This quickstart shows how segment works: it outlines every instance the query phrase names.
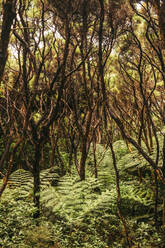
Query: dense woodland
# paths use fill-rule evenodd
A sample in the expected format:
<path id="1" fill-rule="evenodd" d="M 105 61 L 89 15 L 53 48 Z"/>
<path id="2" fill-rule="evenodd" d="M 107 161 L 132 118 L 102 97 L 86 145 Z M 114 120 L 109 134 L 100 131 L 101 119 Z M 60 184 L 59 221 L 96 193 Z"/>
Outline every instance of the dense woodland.
<path id="1" fill-rule="evenodd" d="M 33 247 L 76 248 L 134 248 L 165 247 L 165 0 L 42 0 L 1 0 L 0 5 L 0 247 L 16 247 L 29 248 Z"/>

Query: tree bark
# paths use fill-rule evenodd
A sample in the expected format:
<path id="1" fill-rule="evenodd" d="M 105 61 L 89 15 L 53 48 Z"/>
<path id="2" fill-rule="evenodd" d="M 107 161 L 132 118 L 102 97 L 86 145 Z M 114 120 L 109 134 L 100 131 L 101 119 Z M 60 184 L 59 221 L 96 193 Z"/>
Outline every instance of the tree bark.
<path id="1" fill-rule="evenodd" d="M 3 17 L 1 34 L 0 39 L 0 81 L 1 81 L 3 76 L 6 63 L 8 55 L 8 51 L 7 51 L 9 43 L 10 37 L 11 27 L 13 23 L 13 21 L 16 15 L 15 9 L 16 1 L 12 0 L 5 0 L 3 4 Z"/>
<path id="2" fill-rule="evenodd" d="M 40 168 L 41 152 L 41 147 L 39 143 L 36 143 L 34 146 L 35 153 L 34 158 L 33 165 L 33 169 L 34 185 L 33 194 L 34 194 L 33 198 L 36 209 L 36 211 L 34 215 L 35 218 L 38 218 L 40 214 Z"/>
<path id="3" fill-rule="evenodd" d="M 163 185 L 163 218 L 162 216 L 163 228 L 165 232 L 165 185 Z M 163 163 L 162 170 L 163 176 L 165 179 L 165 136 L 164 134 L 163 147 Z"/>
<path id="4" fill-rule="evenodd" d="M 128 247 L 132 248 L 131 247 L 131 243 L 129 235 L 129 232 L 126 221 L 121 212 L 121 198 L 120 187 L 120 183 L 119 172 L 117 167 L 116 156 L 114 151 L 112 142 L 110 137 L 108 138 L 109 140 L 109 144 L 112 155 L 114 171 L 115 171 L 116 179 L 116 185 L 117 197 L 117 201 L 118 213 L 119 217 L 121 220 L 125 231 L 125 235 L 127 240 Z M 110 136 L 109 134 L 108 136 Z"/>
<path id="5" fill-rule="evenodd" d="M 80 180 L 85 180 L 85 167 L 87 156 L 87 143 L 86 139 L 83 143 L 82 148 L 82 152 L 80 164 L 79 174 L 80 176 Z"/>

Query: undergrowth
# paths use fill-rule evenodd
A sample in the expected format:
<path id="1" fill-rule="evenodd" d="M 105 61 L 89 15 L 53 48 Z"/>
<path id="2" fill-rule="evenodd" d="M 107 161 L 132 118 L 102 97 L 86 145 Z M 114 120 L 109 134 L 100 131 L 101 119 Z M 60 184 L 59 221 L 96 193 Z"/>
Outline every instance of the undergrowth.
<path id="1" fill-rule="evenodd" d="M 32 202 L 32 175 L 22 170 L 16 171 L 11 175 L 8 186 L 1 199 L 0 204 L 0 243 L 1 247 L 23 247 L 28 248 L 32 247 L 77 248 L 121 248 L 128 247 L 125 235 L 125 230 L 121 221 L 118 215 L 116 186 L 115 177 L 110 151 L 99 144 L 97 148 L 98 174 L 98 179 L 94 178 L 93 171 L 93 156 L 91 151 L 87 161 L 87 177 L 85 181 L 80 181 L 75 171 L 72 171 L 72 175 L 60 176 L 57 168 L 45 170 L 41 171 L 41 217 L 37 220 L 33 219 L 35 209 Z M 164 242 L 162 236 L 160 224 L 159 230 L 155 228 L 154 217 L 155 185 L 152 177 L 153 173 L 149 167 L 136 151 L 128 152 L 128 148 L 123 141 L 118 141 L 113 145 L 117 156 L 117 164 L 120 172 L 121 212 L 127 224 L 130 239 L 132 243 L 132 248 L 164 247 Z M 158 209 L 161 213 L 161 190 L 159 193 Z M 139 180 L 139 170 L 141 170 L 141 177 Z M 152 156 L 155 156 L 153 152 Z M 158 220 L 160 221 L 159 215 Z"/>

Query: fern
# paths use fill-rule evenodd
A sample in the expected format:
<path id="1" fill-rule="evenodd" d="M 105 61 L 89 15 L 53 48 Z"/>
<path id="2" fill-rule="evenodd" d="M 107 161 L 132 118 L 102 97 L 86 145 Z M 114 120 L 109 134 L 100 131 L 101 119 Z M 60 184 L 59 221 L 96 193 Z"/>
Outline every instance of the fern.
<path id="1" fill-rule="evenodd" d="M 26 190 L 28 191 L 33 188 L 33 176 L 31 172 L 22 169 L 18 169 L 10 175 L 8 182 L 8 186 L 11 188 L 16 188 L 21 187 Z M 42 170 L 40 173 L 41 186 L 42 188 L 45 187 L 52 185 L 56 185 L 57 184 L 60 177 L 58 173 L 58 168 L 49 168 L 51 169 Z"/>
<path id="2" fill-rule="evenodd" d="M 65 247 L 77 248 L 82 247 L 102 248 L 110 246 L 113 247 L 121 247 L 112 242 L 123 239 L 123 228 L 118 216 L 117 203 L 116 183 L 112 160 L 110 151 L 99 145 L 97 157 L 99 162 L 98 165 L 98 178 L 91 177 L 92 159 L 92 154 L 89 154 L 88 162 L 91 162 L 87 166 L 87 176 L 85 181 L 80 181 L 78 175 L 75 173 L 61 177 L 57 169 L 53 168 L 41 171 L 41 209 L 44 216 L 53 223 L 55 236 L 57 236 L 60 243 Z M 117 162 L 120 173 L 121 207 L 122 213 L 129 223 L 132 221 L 134 230 L 137 225 L 153 217 L 154 201 L 154 188 L 150 181 L 147 177 L 140 185 L 135 176 L 138 169 L 147 170 L 150 168 L 144 159 L 135 151 L 126 154 L 127 148 L 124 142 L 117 142 L 115 149 L 117 156 Z M 9 184 L 14 185 L 15 191 L 16 192 L 15 199 L 20 199 L 20 194 L 23 194 L 28 200 L 27 188 L 29 187 L 32 191 L 33 183 L 33 177 L 23 170 L 14 172 L 10 177 Z M 34 239 L 40 237 L 40 228 L 35 231 L 39 230 L 37 235 L 34 235 Z"/>
<path id="3" fill-rule="evenodd" d="M 19 169 L 17 170 L 10 175 L 8 182 L 8 186 L 12 188 L 21 187 L 21 186 L 29 188 L 31 188 L 33 184 L 33 180 L 32 173 L 29 172 L 22 169 Z"/>

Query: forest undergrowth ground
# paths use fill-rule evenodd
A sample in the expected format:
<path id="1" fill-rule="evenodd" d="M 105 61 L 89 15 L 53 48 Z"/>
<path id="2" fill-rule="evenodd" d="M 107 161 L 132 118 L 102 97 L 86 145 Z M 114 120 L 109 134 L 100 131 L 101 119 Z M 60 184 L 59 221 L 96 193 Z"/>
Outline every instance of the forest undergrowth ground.
<path id="1" fill-rule="evenodd" d="M 2 196 L 0 203 L 0 247 L 7 248 L 32 248 L 30 247 L 43 248 L 49 247 L 60 248 L 125 248 L 129 247 L 127 241 L 123 224 L 118 214 L 116 184 L 114 169 L 110 151 L 105 149 L 102 145 L 97 145 L 98 176 L 97 180 L 93 174 L 93 161 L 92 150 L 89 154 L 87 162 L 87 175 L 85 181 L 80 181 L 78 176 L 74 170 L 71 175 L 67 174 L 61 178 L 58 174 L 58 170 L 55 168 L 48 169 L 41 171 L 41 215 L 39 219 L 34 219 L 33 217 L 36 210 L 33 204 L 32 190 L 33 180 L 31 174 L 21 169 L 13 172 L 9 179 L 8 186 Z M 114 143 L 114 149 L 116 154 L 118 170 L 120 174 L 121 208 L 121 213 L 126 222 L 128 233 L 132 248 L 165 248 L 165 242 L 163 235 L 161 220 L 162 210 L 162 186 L 159 182 L 158 212 L 157 225 L 155 225 L 155 186 L 153 178 L 153 173 L 143 158 L 134 150 L 130 153 L 127 147 L 123 141 L 120 140 Z"/>

